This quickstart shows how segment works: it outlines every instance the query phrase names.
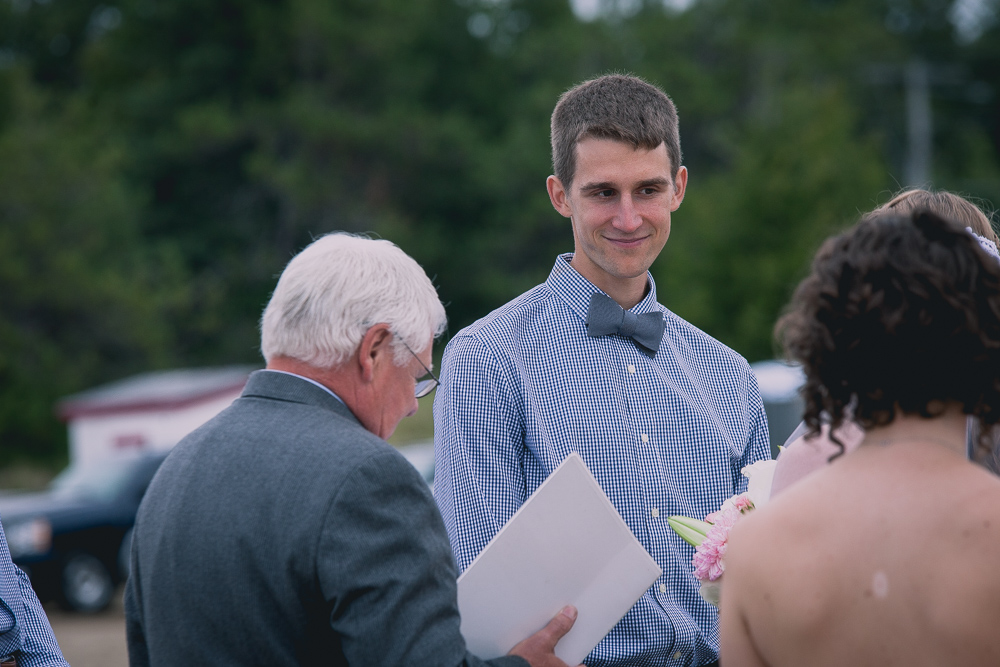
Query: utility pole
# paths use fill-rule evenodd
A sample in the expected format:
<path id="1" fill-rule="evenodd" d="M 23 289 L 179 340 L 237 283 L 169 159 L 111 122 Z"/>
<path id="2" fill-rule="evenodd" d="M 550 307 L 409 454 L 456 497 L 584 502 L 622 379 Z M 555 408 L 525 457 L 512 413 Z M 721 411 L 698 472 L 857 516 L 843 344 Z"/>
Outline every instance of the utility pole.
<path id="1" fill-rule="evenodd" d="M 907 153 L 904 169 L 905 187 L 929 187 L 931 179 L 933 128 L 929 69 L 926 63 L 918 58 L 913 58 L 906 66 L 904 72 L 904 82 L 906 93 Z"/>
<path id="2" fill-rule="evenodd" d="M 940 66 L 930 65 L 919 57 L 914 57 L 903 66 L 887 65 L 877 65 L 869 67 L 866 72 L 868 80 L 875 85 L 897 85 L 902 82 L 905 94 L 906 150 L 903 167 L 903 186 L 907 188 L 927 188 L 931 186 L 933 158 L 933 120 L 931 100 L 932 86 L 960 84 L 964 79 L 962 72 L 954 66 Z"/>

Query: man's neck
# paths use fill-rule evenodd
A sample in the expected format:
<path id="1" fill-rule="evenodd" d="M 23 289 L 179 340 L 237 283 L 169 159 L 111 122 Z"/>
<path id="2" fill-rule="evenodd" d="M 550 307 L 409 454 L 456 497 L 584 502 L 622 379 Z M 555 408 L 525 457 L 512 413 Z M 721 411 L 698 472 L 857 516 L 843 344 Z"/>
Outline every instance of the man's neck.
<path id="1" fill-rule="evenodd" d="M 610 276 L 602 272 L 598 274 L 589 270 L 589 265 L 576 261 L 576 254 L 569 264 L 582 276 L 604 292 L 625 310 L 630 309 L 644 299 L 649 290 L 649 280 L 646 274 L 632 278 L 618 278 Z"/>
<path id="2" fill-rule="evenodd" d="M 340 397 L 345 389 L 343 379 L 330 369 L 323 369 L 290 357 L 279 356 L 271 359 L 267 362 L 265 369 L 289 373 L 314 381 Z"/>

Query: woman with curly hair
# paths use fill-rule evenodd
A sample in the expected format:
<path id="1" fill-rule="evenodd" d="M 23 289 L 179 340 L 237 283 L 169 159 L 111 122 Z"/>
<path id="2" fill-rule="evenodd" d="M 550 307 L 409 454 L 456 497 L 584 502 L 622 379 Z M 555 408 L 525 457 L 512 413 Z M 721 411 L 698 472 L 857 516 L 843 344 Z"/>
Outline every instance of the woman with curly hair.
<path id="1" fill-rule="evenodd" d="M 854 452 L 835 460 L 736 524 L 729 538 L 720 613 L 721 661 L 726 666 L 1000 665 L 1000 480 L 966 457 L 966 418 L 970 415 L 986 435 L 1000 420 L 1000 265 L 964 227 L 922 210 L 908 215 L 881 210 L 864 217 L 854 228 L 827 241 L 816 255 L 811 274 L 798 287 L 789 310 L 777 326 L 787 354 L 805 369 L 805 422 L 813 435 L 827 422 L 835 430 L 849 418 L 863 430 L 863 440 Z"/>
<path id="2" fill-rule="evenodd" d="M 824 425 L 820 433 L 810 437 L 805 434 L 807 430 L 804 422 L 789 436 L 781 453 L 774 471 L 771 491 L 772 497 L 823 466 L 832 459 L 847 451 L 853 450 L 863 439 L 863 430 L 847 419 L 836 432 L 836 439 L 831 439 L 829 426 Z M 956 194 L 946 191 L 932 191 L 920 189 L 911 189 L 900 192 L 874 211 L 908 214 L 918 210 L 926 210 L 958 223 L 976 235 L 985 249 L 992 254 L 997 255 L 998 238 L 992 227 L 990 217 L 976 204 Z M 974 460 L 1000 474 L 1000 461 L 993 449 L 981 448 L 976 451 Z M 977 435 L 973 429 L 969 429 L 973 436 Z"/>

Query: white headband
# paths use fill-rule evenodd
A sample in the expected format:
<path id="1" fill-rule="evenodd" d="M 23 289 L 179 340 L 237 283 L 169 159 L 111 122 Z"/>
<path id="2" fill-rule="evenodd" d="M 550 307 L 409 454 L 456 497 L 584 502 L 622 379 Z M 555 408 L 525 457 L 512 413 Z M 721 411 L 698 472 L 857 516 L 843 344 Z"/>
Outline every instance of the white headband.
<path id="1" fill-rule="evenodd" d="M 998 250 L 997 246 L 993 241 L 982 236 L 973 231 L 971 227 L 966 227 L 966 231 L 976 238 L 979 242 L 982 248 L 999 262 L 1000 262 L 1000 253 Z"/>

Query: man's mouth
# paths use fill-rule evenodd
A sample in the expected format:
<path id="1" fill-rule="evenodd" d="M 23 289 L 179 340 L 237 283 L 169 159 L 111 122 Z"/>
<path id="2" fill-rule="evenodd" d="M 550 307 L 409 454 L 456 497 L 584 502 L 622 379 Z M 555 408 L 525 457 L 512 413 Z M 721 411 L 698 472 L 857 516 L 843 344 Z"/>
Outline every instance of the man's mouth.
<path id="1" fill-rule="evenodd" d="M 633 238 L 614 238 L 604 237 L 608 242 L 617 247 L 624 249 L 629 249 L 638 247 L 649 238 L 646 235 L 641 237 Z"/>

